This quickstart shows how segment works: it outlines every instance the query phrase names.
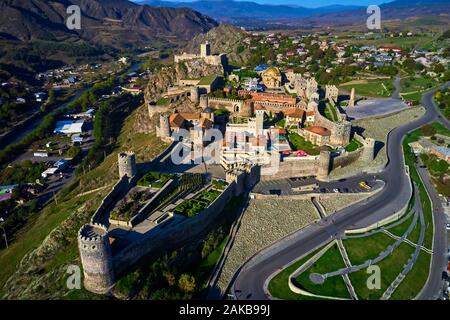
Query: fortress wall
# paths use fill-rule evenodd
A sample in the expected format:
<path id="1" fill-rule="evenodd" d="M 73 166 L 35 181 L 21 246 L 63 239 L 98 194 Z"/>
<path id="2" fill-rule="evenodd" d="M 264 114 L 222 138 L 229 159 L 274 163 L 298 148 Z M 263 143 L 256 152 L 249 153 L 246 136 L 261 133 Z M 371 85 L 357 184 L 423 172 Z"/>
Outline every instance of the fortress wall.
<path id="1" fill-rule="evenodd" d="M 214 98 L 208 97 L 208 106 L 214 108 L 224 108 L 230 112 L 233 113 L 237 112 L 236 107 L 240 110 L 242 109 L 244 101 L 235 99 L 218 98 Z"/>
<path id="2" fill-rule="evenodd" d="M 101 205 L 98 208 L 94 214 L 91 219 L 91 223 L 101 223 L 105 212 L 107 211 L 112 204 L 120 198 L 120 196 L 128 191 L 132 185 L 129 180 L 128 177 L 124 176 L 115 184 L 111 190 L 102 201 Z"/>
<path id="3" fill-rule="evenodd" d="M 363 152 L 363 148 L 359 148 L 359 149 L 352 152 L 347 152 L 332 159 L 332 169 L 335 169 L 339 167 L 344 167 L 349 165 L 356 161 L 361 157 Z"/>
<path id="4" fill-rule="evenodd" d="M 365 141 L 365 138 L 360 135 L 359 134 L 355 132 L 353 137 L 359 142 L 364 145 Z"/>
<path id="5" fill-rule="evenodd" d="M 184 221 L 176 224 L 168 224 L 159 226 L 155 230 L 150 232 L 152 234 L 140 242 L 136 242 L 125 248 L 113 257 L 114 273 L 120 275 L 131 267 L 136 263 L 144 256 L 148 256 L 149 259 L 154 259 L 166 252 L 173 251 L 185 245 L 196 241 L 207 234 L 221 215 L 224 208 L 234 195 L 236 185 L 233 181 L 218 198 L 200 213 L 196 216 L 191 218 L 185 218 Z"/>
<path id="6" fill-rule="evenodd" d="M 120 179 L 113 187 L 110 192 L 106 195 L 102 202 L 94 214 L 91 219 L 91 223 L 101 223 L 103 222 L 102 218 L 106 212 L 110 209 L 110 206 L 114 203 L 123 195 L 131 189 L 137 182 L 140 175 L 138 174 L 131 179 L 125 176 Z M 138 172 L 145 172 L 153 169 L 160 164 L 161 160 L 173 149 L 174 143 L 169 145 L 165 150 L 152 160 L 144 165 L 139 166 Z"/>
<path id="7" fill-rule="evenodd" d="M 316 107 L 314 111 L 315 111 L 315 125 L 324 127 L 331 131 L 333 131 L 335 128 L 335 123 L 329 120 L 325 117 L 319 112 L 318 107 Z"/>
<path id="8" fill-rule="evenodd" d="M 284 161 L 279 163 L 279 169 L 276 175 L 280 179 L 292 177 L 305 176 L 313 176 L 317 174 L 319 163 L 319 158 L 307 159 L 303 159 L 299 158 L 299 159 Z M 262 176 L 263 180 L 268 180 L 272 179 L 272 176 Z"/>

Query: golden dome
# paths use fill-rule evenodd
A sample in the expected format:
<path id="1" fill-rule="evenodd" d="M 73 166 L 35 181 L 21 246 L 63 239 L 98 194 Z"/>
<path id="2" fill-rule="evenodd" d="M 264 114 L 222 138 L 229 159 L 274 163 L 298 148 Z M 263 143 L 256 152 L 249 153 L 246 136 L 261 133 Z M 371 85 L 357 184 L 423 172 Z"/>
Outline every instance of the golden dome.
<path id="1" fill-rule="evenodd" d="M 265 76 L 275 77 L 279 77 L 281 74 L 278 68 L 274 67 L 269 67 L 264 73 Z"/>

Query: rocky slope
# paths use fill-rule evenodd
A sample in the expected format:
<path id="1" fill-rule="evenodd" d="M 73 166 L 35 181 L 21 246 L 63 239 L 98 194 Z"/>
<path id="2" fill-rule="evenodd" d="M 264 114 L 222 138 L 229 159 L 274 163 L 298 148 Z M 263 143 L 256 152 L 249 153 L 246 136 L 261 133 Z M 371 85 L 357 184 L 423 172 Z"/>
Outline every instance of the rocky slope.
<path id="1" fill-rule="evenodd" d="M 250 51 L 243 41 L 248 37 L 248 33 L 239 28 L 226 24 L 222 24 L 206 32 L 208 33 L 199 34 L 192 39 L 185 48 L 184 51 L 192 53 L 199 53 L 200 44 L 208 41 L 211 45 L 212 53 L 226 53 L 231 63 L 235 63 L 240 65 L 244 64 L 250 56 Z M 237 48 L 241 46 L 243 51 L 238 53 Z"/>

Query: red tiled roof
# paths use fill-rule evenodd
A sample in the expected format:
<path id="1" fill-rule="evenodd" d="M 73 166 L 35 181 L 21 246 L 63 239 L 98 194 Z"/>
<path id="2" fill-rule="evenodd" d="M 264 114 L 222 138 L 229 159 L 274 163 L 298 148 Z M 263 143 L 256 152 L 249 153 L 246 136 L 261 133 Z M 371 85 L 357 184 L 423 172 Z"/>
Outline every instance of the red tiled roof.
<path id="1" fill-rule="evenodd" d="M 284 112 L 285 116 L 288 116 L 294 118 L 302 118 L 304 114 L 304 111 L 298 108 L 292 108 Z"/>
<path id="2" fill-rule="evenodd" d="M 172 127 L 176 127 L 180 128 L 183 126 L 185 119 L 178 113 L 172 113 L 169 118 L 170 126 Z"/>
<path id="3" fill-rule="evenodd" d="M 211 129 L 213 126 L 213 122 L 210 120 L 206 118 L 201 118 L 200 123 L 200 127 L 203 129 Z"/>
<path id="4" fill-rule="evenodd" d="M 314 126 L 312 127 L 304 129 L 315 134 L 317 134 L 323 136 L 329 136 L 331 135 L 331 131 L 323 127 L 319 126 Z"/>

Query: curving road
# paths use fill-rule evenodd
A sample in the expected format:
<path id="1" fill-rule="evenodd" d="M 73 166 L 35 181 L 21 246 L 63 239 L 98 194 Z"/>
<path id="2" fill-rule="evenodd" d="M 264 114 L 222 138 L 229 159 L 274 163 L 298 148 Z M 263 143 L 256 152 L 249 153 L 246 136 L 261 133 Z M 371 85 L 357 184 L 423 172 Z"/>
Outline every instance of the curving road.
<path id="1" fill-rule="evenodd" d="M 261 251 L 251 258 L 238 270 L 233 279 L 230 290 L 236 299 L 242 299 L 263 300 L 268 298 L 264 290 L 264 284 L 271 275 L 305 254 L 327 242 L 337 234 L 342 233 L 346 230 L 369 225 L 390 215 L 402 207 L 408 201 L 410 187 L 409 178 L 405 172 L 404 160 L 401 146 L 404 136 L 409 132 L 431 122 L 439 121 L 450 129 L 450 122 L 442 116 L 433 99 L 433 95 L 437 89 L 424 94 L 422 104 L 426 109 L 424 116 L 403 126 L 393 129 L 388 136 L 387 145 L 388 163 L 383 172 L 377 175 L 377 178 L 386 181 L 385 189 L 364 203 L 341 210 L 325 221 L 311 225 Z M 446 260 L 443 254 L 447 252 L 445 239 L 446 235 L 444 220 L 439 212 L 433 211 L 435 224 L 435 236 L 433 249 L 435 253 L 432 258 L 432 267 L 427 284 L 421 293 L 420 298 L 425 299 L 431 299 L 436 298 L 436 293 L 441 290 L 441 272 L 445 266 Z M 435 206 L 436 199 L 433 198 L 433 208 L 437 210 Z"/>

